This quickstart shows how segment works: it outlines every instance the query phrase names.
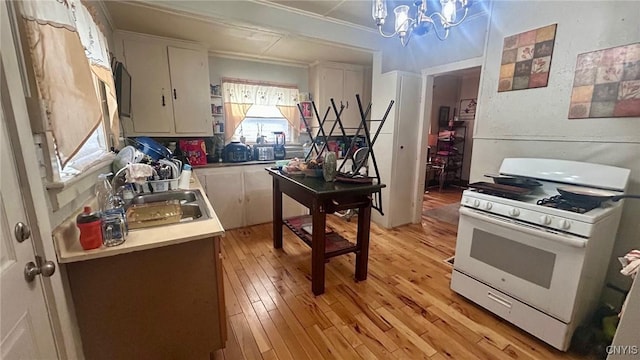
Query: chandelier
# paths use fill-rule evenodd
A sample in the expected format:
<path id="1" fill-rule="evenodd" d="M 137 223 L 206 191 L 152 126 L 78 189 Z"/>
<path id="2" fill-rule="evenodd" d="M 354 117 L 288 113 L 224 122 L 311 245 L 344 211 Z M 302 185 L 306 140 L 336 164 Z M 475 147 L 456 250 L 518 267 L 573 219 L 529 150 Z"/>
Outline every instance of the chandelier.
<path id="1" fill-rule="evenodd" d="M 410 6 L 406 5 L 399 5 L 394 9 L 395 17 L 395 31 L 391 34 L 385 34 L 382 29 L 387 15 L 387 8 L 385 0 L 373 0 L 372 12 L 372 16 L 376 23 L 379 31 L 382 36 L 386 38 L 390 38 L 398 35 L 403 46 L 407 45 L 413 33 L 420 35 L 426 34 L 432 25 L 436 36 L 443 41 L 448 37 L 450 28 L 461 24 L 466 18 L 469 8 L 472 4 L 473 0 L 440 0 L 441 8 L 441 12 L 435 12 L 427 14 L 427 0 L 418 0 L 413 3 L 416 8 L 416 14 L 414 18 L 409 17 Z M 457 21 L 458 13 L 463 10 L 463 16 Z M 440 26 L 443 30 L 437 30 Z"/>

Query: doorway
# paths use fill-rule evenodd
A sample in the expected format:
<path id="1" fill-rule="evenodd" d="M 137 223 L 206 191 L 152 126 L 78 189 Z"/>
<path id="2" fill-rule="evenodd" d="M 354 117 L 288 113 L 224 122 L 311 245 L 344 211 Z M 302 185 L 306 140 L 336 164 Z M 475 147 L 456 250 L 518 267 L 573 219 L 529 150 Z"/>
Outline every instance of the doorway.
<path id="1" fill-rule="evenodd" d="M 445 217 L 453 219 L 450 223 L 457 223 L 457 208 L 463 191 L 469 183 L 476 109 L 478 105 L 482 58 L 475 58 L 456 63 L 423 70 L 423 122 L 421 126 L 422 134 L 420 163 L 416 166 L 419 170 L 416 186 L 416 202 L 422 204 L 416 211 L 414 222 L 420 222 L 430 211 L 439 208 L 450 215 Z"/>

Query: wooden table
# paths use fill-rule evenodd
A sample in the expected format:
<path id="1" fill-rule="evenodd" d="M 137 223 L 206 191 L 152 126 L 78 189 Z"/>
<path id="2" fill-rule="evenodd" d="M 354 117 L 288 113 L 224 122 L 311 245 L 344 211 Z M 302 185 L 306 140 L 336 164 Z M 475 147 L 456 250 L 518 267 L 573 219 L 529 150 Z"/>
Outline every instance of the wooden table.
<path id="1" fill-rule="evenodd" d="M 325 272 L 324 264 L 327 259 L 352 252 L 356 254 L 355 271 L 355 281 L 365 280 L 367 276 L 371 208 L 371 194 L 387 186 L 383 184 L 360 184 L 333 182 L 325 182 L 323 178 L 284 175 L 277 170 L 266 168 L 267 172 L 273 177 L 273 238 L 274 248 L 278 249 L 282 248 L 282 224 L 286 225 L 290 229 L 312 249 L 312 264 L 311 268 L 312 284 L 312 292 L 316 295 L 324 294 Z M 359 209 L 356 241 L 355 245 L 336 233 L 325 233 L 326 225 L 326 214 L 353 208 Z M 283 192 L 311 210 L 311 216 L 282 220 L 282 196 Z M 308 223 L 312 223 L 312 234 L 310 235 L 300 227 Z"/>

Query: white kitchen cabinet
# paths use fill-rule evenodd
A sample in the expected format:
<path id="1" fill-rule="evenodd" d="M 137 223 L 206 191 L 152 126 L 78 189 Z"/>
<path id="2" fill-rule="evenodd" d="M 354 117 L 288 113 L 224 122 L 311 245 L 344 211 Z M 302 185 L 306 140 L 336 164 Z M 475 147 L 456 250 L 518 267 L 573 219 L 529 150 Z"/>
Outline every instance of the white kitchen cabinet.
<path id="1" fill-rule="evenodd" d="M 259 168 L 249 168 L 243 171 L 244 195 L 246 208 L 245 211 L 245 226 L 269 222 L 273 220 L 272 197 L 272 177 L 264 170 L 264 166 Z"/>
<path id="2" fill-rule="evenodd" d="M 242 172 L 235 167 L 217 169 L 213 172 L 206 172 L 205 179 L 207 196 L 215 211 L 218 218 L 225 229 L 230 229 L 244 226 L 244 189 L 242 179 Z"/>
<path id="3" fill-rule="evenodd" d="M 116 53 L 118 58 L 123 60 L 132 80 L 131 118 L 122 118 L 126 136 L 212 136 L 213 130 L 210 100 L 208 59 L 206 50 L 198 44 L 126 32 L 116 32 Z"/>
<path id="4" fill-rule="evenodd" d="M 341 104 L 345 106 L 341 116 L 343 126 L 352 128 L 357 127 L 360 123 L 360 116 L 355 95 L 359 94 L 363 100 L 370 99 L 369 94 L 365 94 L 364 83 L 364 68 L 358 65 L 327 62 L 323 62 L 311 67 L 310 70 L 310 87 L 315 104 L 321 117 L 323 117 L 327 108 L 331 106 L 330 99 L 333 98 L 339 112 Z M 333 122 L 326 122 L 324 130 L 328 132 L 333 124 Z M 334 120 L 335 116 L 332 108 L 327 119 Z M 348 135 L 355 133 L 355 129 L 347 130 Z M 313 118 L 312 124 L 317 125 L 317 119 Z M 339 134 L 334 131 L 334 136 Z"/>
<path id="5" fill-rule="evenodd" d="M 172 90 L 172 96 L 175 124 L 175 132 L 179 134 L 204 133 L 211 135 L 212 128 L 209 91 L 208 62 L 207 52 L 168 46 L 168 53 Z"/>
<path id="6" fill-rule="evenodd" d="M 174 123 L 173 104 L 169 96 L 171 87 L 169 72 L 169 64 L 167 60 L 167 50 L 166 45 L 160 43 L 126 40 L 125 45 L 127 54 L 126 65 L 128 71 L 132 77 L 131 91 L 132 113 L 131 118 L 134 132 L 141 134 L 165 134 L 173 132 Z"/>
<path id="7" fill-rule="evenodd" d="M 206 193 L 225 230 L 270 222 L 273 218 L 272 199 L 272 178 L 265 170 L 266 165 L 241 165 L 216 168 L 202 168 L 195 171 L 197 177 L 205 186 Z M 287 196 L 283 196 L 283 214 L 285 218 L 303 215 L 307 213 L 307 209 Z"/>

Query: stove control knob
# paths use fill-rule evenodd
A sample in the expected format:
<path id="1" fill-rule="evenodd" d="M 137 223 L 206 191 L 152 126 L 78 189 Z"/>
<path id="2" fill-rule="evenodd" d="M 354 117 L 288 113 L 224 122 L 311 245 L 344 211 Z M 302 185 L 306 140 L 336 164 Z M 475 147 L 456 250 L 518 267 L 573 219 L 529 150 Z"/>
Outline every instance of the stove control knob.
<path id="1" fill-rule="evenodd" d="M 561 219 L 559 223 L 561 228 L 566 230 L 570 228 L 571 225 L 569 221 L 564 219 Z"/>
<path id="2" fill-rule="evenodd" d="M 510 215 L 514 217 L 516 217 L 520 215 L 520 213 L 519 209 L 515 208 L 513 208 L 509 210 L 509 215 Z"/>
<path id="3" fill-rule="evenodd" d="M 542 215 L 539 220 L 540 220 L 540 223 L 544 225 L 549 225 L 551 222 L 552 221 L 550 216 L 548 215 Z"/>
<path id="4" fill-rule="evenodd" d="M 490 210 L 492 208 L 492 204 L 491 202 L 487 202 L 485 205 L 485 209 L 488 210 Z"/>
<path id="5" fill-rule="evenodd" d="M 479 207 L 480 205 L 480 201 L 476 199 L 477 200 L 473 200 L 472 206 L 475 207 Z"/>

